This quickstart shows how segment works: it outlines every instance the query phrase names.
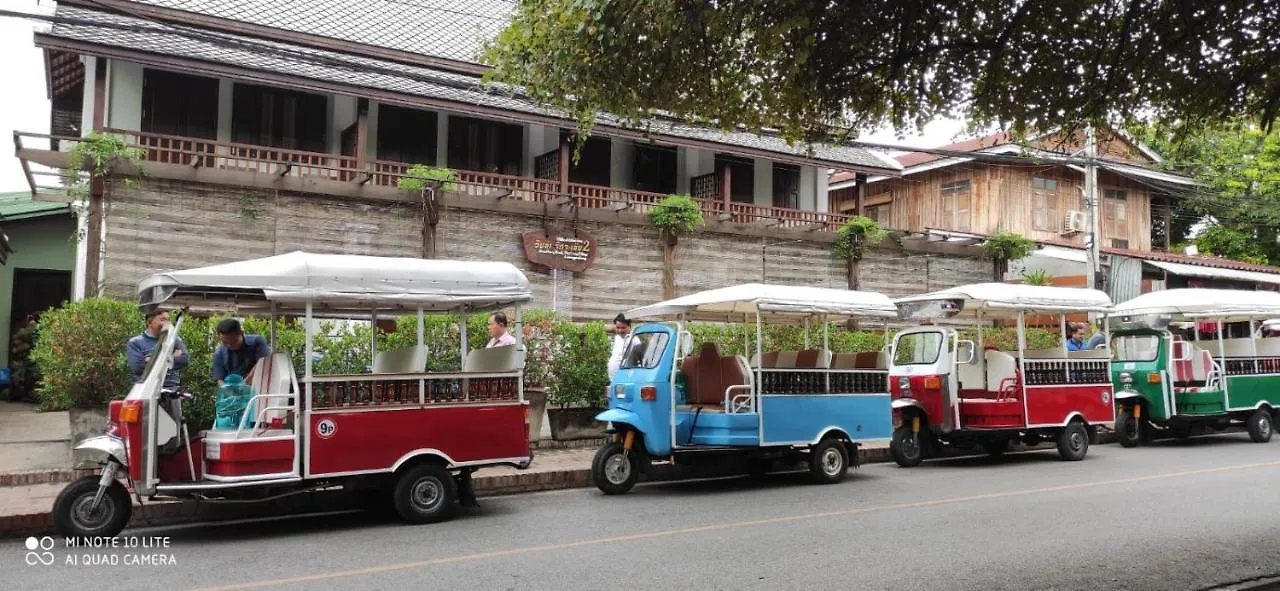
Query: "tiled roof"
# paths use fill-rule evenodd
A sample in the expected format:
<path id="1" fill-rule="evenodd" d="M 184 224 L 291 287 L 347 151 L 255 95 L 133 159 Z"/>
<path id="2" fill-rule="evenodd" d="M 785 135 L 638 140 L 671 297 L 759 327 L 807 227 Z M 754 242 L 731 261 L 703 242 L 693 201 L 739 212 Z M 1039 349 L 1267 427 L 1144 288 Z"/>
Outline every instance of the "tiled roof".
<path id="1" fill-rule="evenodd" d="M 28 191 L 8 193 L 0 193 L 0 221 L 6 222 L 70 212 L 69 204 L 59 202 L 37 201 L 32 198 L 32 194 Z"/>
<path id="2" fill-rule="evenodd" d="M 484 43 L 498 34 L 514 16 L 515 2 L 508 0 L 147 0 L 132 0 L 137 3 L 252 24 L 465 62 L 479 63 L 479 54 Z"/>
<path id="3" fill-rule="evenodd" d="M 1101 248 L 1103 253 L 1140 259 L 1144 260 L 1177 263 L 1207 267 L 1280 274 L 1280 268 L 1266 265 L 1260 265 L 1211 256 L 1190 256 L 1164 252 L 1139 251 L 1127 249 Z"/>
<path id="4" fill-rule="evenodd" d="M 512 90 L 483 84 L 478 78 L 422 67 L 228 34 L 171 25 L 63 5 L 55 13 L 58 21 L 48 33 L 50 37 L 259 71 L 359 89 L 363 88 L 503 110 L 514 115 L 523 114 L 558 118 L 572 125 L 563 115 L 545 108 Z M 801 146 L 791 146 L 780 138 L 743 132 L 729 133 L 669 120 L 654 121 L 650 131 L 657 135 L 734 146 L 821 161 L 826 165 L 834 164 L 890 172 L 899 170 L 893 161 L 863 148 L 835 146 L 815 146 L 812 156 Z M 603 114 L 596 122 L 602 126 L 618 127 L 618 119 Z"/>
<path id="5" fill-rule="evenodd" d="M 1011 138 L 1007 133 L 997 132 L 983 137 L 971 139 L 943 146 L 937 149 L 962 152 L 973 152 L 1009 143 Z M 946 158 L 942 155 L 919 152 L 911 152 L 894 157 L 897 161 L 907 168 Z"/>

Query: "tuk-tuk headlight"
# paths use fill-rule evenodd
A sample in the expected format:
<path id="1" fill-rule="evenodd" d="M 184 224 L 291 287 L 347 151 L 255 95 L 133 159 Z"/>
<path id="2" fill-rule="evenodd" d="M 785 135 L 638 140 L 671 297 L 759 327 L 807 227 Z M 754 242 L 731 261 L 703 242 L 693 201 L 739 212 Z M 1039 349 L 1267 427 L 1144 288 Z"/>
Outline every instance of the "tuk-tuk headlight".
<path id="1" fill-rule="evenodd" d="M 902 393 L 908 393 L 910 390 L 910 381 L 909 377 L 905 376 L 901 376 L 899 379 L 899 388 Z"/>
<path id="2" fill-rule="evenodd" d="M 1133 382 L 1133 378 L 1132 373 L 1128 372 L 1122 372 L 1120 375 L 1120 380 L 1123 384 L 1127 385 L 1131 385 Z"/>

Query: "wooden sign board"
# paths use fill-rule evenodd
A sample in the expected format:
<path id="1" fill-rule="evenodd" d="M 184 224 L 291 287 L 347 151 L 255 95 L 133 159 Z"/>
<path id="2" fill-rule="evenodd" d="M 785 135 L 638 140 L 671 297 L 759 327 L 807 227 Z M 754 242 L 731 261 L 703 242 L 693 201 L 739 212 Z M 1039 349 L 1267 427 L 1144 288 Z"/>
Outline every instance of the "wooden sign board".
<path id="1" fill-rule="evenodd" d="M 594 261 L 597 249 L 597 242 L 595 238 L 584 233 L 550 235 L 543 230 L 526 232 L 522 237 L 526 257 L 532 263 L 550 268 L 583 273 Z"/>

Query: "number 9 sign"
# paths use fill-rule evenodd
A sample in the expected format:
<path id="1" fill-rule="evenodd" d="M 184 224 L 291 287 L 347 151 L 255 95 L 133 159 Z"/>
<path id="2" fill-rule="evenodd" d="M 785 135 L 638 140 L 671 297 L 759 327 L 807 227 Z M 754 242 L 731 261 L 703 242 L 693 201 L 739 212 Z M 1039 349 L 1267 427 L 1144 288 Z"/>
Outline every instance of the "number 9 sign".
<path id="1" fill-rule="evenodd" d="M 318 422 L 316 426 L 316 432 L 319 437 L 326 439 L 331 438 L 336 431 L 336 426 L 333 420 L 329 419 L 325 419 Z"/>

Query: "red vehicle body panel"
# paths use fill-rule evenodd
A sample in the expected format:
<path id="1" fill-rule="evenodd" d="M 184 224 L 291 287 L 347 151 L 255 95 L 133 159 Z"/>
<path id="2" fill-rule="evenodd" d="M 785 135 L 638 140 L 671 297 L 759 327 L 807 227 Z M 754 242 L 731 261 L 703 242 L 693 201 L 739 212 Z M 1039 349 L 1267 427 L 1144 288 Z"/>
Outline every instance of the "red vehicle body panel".
<path id="1" fill-rule="evenodd" d="M 285 473 L 293 472 L 295 440 L 291 438 L 259 440 L 247 439 L 217 442 L 218 459 L 207 458 L 205 472 L 210 475 L 226 477 Z"/>
<path id="2" fill-rule="evenodd" d="M 308 421 L 310 449 L 306 461 L 306 473 L 311 476 L 392 470 L 399 461 L 415 452 L 430 450 L 444 455 L 455 465 L 481 465 L 498 460 L 526 459 L 531 457 L 526 414 L 527 404 L 508 404 L 378 410 L 327 411 L 312 413 Z M 326 421 L 323 431 L 319 426 Z"/>
<path id="3" fill-rule="evenodd" d="M 204 441 L 200 436 L 193 436 L 191 443 L 191 455 L 189 464 L 187 448 L 182 447 L 172 454 L 159 456 L 157 466 L 157 476 L 160 482 L 170 482 L 197 481 L 203 479 L 203 470 L 205 454 Z M 194 478 L 191 474 L 191 467 L 194 467 L 195 473 Z"/>
<path id="4" fill-rule="evenodd" d="M 946 376 L 930 375 L 909 375 L 910 396 L 904 396 L 900 384 L 900 379 L 896 377 L 890 380 L 891 398 L 896 399 L 907 397 L 916 400 L 926 413 L 930 424 L 941 425 L 953 410 L 947 402 L 942 389 L 926 389 L 925 382 L 927 378 L 939 378 L 941 382 Z"/>
<path id="5" fill-rule="evenodd" d="M 1111 386 L 1106 384 L 1093 385 L 1035 386 L 1026 388 L 1028 418 L 1031 425 L 1060 425 L 1065 423 L 1070 415 L 1078 412 L 1090 423 L 1108 422 L 1114 420 L 1114 410 Z"/>
<path id="6" fill-rule="evenodd" d="M 1020 395 L 1008 395 L 997 401 L 998 393 L 978 390 L 961 390 L 960 395 L 960 429 L 1019 429 L 1034 425 L 1063 425 L 1071 415 L 1078 413 L 1090 423 L 1103 423 L 1115 419 L 1111 385 L 1102 384 L 1093 385 L 1067 385 L 1020 387 Z M 919 375 L 909 377 L 911 399 L 916 400 L 927 414 L 931 426 L 942 426 L 953 409 L 946 402 L 942 390 L 925 389 L 925 379 L 938 376 Z M 896 399 L 904 397 L 898 379 L 892 379 L 891 384 L 892 397 Z M 1027 404 L 1024 410 L 1024 396 Z"/>

